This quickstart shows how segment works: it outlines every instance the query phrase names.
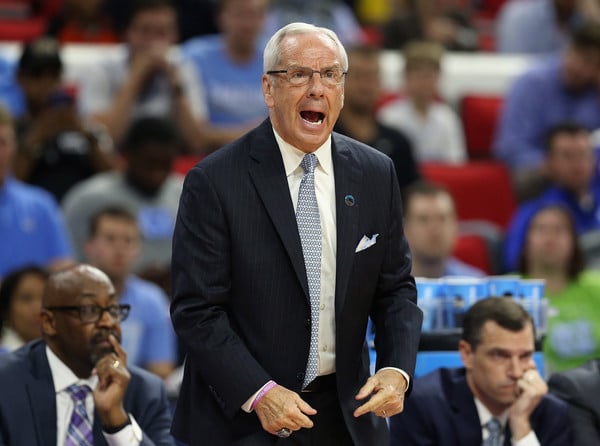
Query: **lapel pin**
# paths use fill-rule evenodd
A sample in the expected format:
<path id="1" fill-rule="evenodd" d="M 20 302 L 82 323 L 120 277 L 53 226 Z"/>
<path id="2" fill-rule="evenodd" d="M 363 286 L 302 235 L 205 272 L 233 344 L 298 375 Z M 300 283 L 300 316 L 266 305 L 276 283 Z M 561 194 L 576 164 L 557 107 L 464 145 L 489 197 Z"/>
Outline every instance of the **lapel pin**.
<path id="1" fill-rule="evenodd" d="M 355 199 L 353 195 L 346 195 L 344 199 L 346 205 L 351 207 L 355 205 Z"/>

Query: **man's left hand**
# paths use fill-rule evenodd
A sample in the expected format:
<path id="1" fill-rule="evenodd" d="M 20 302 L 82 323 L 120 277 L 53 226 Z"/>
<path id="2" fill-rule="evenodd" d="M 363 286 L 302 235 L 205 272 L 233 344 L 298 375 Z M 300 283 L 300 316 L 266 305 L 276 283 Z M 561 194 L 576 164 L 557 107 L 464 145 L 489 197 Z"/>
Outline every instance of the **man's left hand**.
<path id="1" fill-rule="evenodd" d="M 403 411 L 404 405 L 404 398 L 408 385 L 404 376 L 396 370 L 387 369 L 378 371 L 375 375 L 371 376 L 355 397 L 359 401 L 371 396 L 369 401 L 357 408 L 354 413 L 355 418 L 367 413 L 372 412 L 381 417 L 386 418 L 397 414 Z"/>

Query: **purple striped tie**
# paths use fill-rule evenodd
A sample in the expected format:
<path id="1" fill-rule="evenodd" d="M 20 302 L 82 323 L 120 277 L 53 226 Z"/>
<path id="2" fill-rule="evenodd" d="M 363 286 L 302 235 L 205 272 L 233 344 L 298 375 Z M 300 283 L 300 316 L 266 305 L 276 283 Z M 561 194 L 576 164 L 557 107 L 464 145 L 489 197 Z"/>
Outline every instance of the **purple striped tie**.
<path id="1" fill-rule="evenodd" d="M 68 387 L 67 391 L 70 395 L 74 403 L 74 407 L 67 430 L 65 446 L 93 446 L 93 437 L 92 426 L 86 410 L 85 401 L 87 394 L 92 390 L 86 385 L 80 386 L 75 384 Z"/>

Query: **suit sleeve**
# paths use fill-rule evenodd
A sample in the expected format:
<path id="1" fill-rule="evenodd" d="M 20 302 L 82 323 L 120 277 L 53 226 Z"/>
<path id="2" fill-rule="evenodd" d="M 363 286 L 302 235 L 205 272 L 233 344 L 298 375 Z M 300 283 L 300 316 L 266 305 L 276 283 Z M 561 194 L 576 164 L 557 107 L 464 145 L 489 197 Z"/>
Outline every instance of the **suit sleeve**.
<path id="1" fill-rule="evenodd" d="M 228 416 L 233 417 L 247 399 L 271 378 L 251 354 L 232 326 L 233 322 L 228 315 L 231 297 L 231 243 L 227 221 L 218 196 L 210 180 L 201 167 L 195 167 L 187 176 L 181 198 L 173 242 L 172 270 L 173 282 L 173 301 L 171 307 L 172 320 L 177 333 L 187 349 L 188 357 L 204 382 Z"/>
<path id="2" fill-rule="evenodd" d="M 390 418 L 390 422 L 391 446 L 434 446 L 439 444 L 438 440 L 435 436 L 435 426 L 429 419 L 430 416 L 435 416 L 436 411 L 429 408 L 422 409 L 419 404 L 413 403 L 410 398 L 406 400 L 405 408 L 402 413 Z"/>
<path id="3" fill-rule="evenodd" d="M 174 440 L 170 433 L 171 421 L 170 409 L 164 386 L 161 380 L 154 376 L 142 380 L 142 385 L 136 397 L 138 405 L 135 410 L 131 411 L 143 434 L 141 446 L 174 446 Z"/>
<path id="4" fill-rule="evenodd" d="M 590 446 L 600 444 L 600 430 L 596 418 L 588 405 L 585 401 L 589 398 L 594 398 L 597 391 L 589 393 L 574 380 L 567 376 L 560 374 L 554 374 L 548 382 L 551 392 L 568 403 L 569 407 L 568 412 L 573 434 L 573 444 L 579 446 Z"/>
<path id="5" fill-rule="evenodd" d="M 387 239 L 386 251 L 382 265 L 371 315 L 376 328 L 375 343 L 377 358 L 376 370 L 385 367 L 394 367 L 402 369 L 412 377 L 414 373 L 422 321 L 422 311 L 416 306 L 417 298 L 415 285 L 411 272 L 411 258 L 408 244 L 403 232 L 402 221 L 402 207 L 399 188 L 393 165 L 389 163 L 390 170 L 389 175 L 391 188 L 390 217 L 389 237 Z"/>

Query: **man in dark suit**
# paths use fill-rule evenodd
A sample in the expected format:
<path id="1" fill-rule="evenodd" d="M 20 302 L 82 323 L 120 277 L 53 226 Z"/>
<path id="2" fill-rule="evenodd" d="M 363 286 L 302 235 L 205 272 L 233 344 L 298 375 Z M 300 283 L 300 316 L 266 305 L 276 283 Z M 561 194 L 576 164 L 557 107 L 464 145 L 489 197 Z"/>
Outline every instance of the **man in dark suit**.
<path id="1" fill-rule="evenodd" d="M 42 314 L 42 340 L 35 341 L 12 353 L 0 357 L 0 445 L 24 445 L 31 446 L 54 445 L 173 445 L 173 440 L 169 433 L 170 415 L 163 385 L 159 378 L 134 367 L 127 366 L 125 353 L 120 345 L 120 321 L 126 318 L 129 309 L 128 305 L 119 305 L 112 283 L 104 273 L 88 265 L 78 265 L 50 276 L 44 296 Z"/>
<path id="2" fill-rule="evenodd" d="M 534 328 L 531 317 L 518 303 L 507 297 L 494 297 L 479 301 L 467 311 L 464 318 L 462 339 L 459 343 L 459 350 L 465 367 L 454 369 L 441 368 L 415 381 L 411 398 L 407 401 L 404 413 L 390 419 L 392 445 L 401 446 L 466 446 L 475 445 L 496 446 L 527 445 L 564 446 L 571 445 L 571 430 L 568 424 L 566 404 L 548 393 L 547 385 L 537 372 L 533 359 L 534 347 Z"/>
<path id="3" fill-rule="evenodd" d="M 331 131 L 343 105 L 344 79 L 348 65 L 346 53 L 334 32 L 302 23 L 293 23 L 276 32 L 265 48 L 263 91 L 271 116 L 257 128 L 203 160 L 187 176 L 174 235 L 172 319 L 176 330 L 189 352 L 174 421 L 174 436 L 193 445 L 388 445 L 389 435 L 384 418 L 400 412 L 413 375 L 422 316 L 417 306 L 408 247 L 402 231 L 401 199 L 392 160 L 374 149 Z M 377 372 L 369 377 L 369 358 L 364 336 L 369 315 L 376 326 Z"/>
<path id="4" fill-rule="evenodd" d="M 598 396 L 600 392 L 600 359 L 590 360 L 580 367 L 551 375 L 549 382 L 549 387 L 551 392 L 565 401 L 569 404 L 569 416 L 573 432 L 573 444 L 579 446 L 597 446 L 600 442 L 600 400 Z"/>

